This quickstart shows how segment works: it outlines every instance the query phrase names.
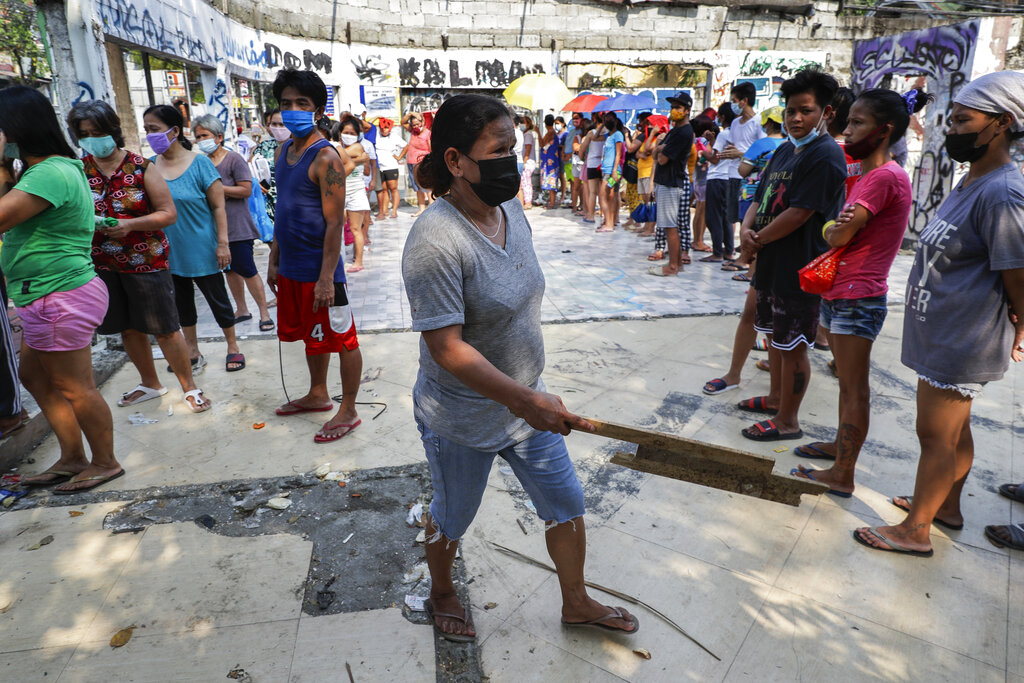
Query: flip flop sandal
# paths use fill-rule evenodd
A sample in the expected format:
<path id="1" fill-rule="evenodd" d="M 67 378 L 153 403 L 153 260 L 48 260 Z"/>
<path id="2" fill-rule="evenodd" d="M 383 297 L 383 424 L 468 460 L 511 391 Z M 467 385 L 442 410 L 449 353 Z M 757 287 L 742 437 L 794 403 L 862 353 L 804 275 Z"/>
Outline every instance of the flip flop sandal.
<path id="1" fill-rule="evenodd" d="M 190 363 L 192 367 L 193 375 L 200 373 L 205 368 L 206 364 L 205 356 L 201 356 L 195 359 L 190 359 Z M 166 372 L 173 373 L 173 368 L 168 363 Z"/>
<path id="2" fill-rule="evenodd" d="M 721 270 L 729 272 L 737 272 L 744 271 L 748 270 L 749 266 L 741 266 L 734 263 L 727 263 L 721 267 Z"/>
<path id="3" fill-rule="evenodd" d="M 832 374 L 837 379 L 839 375 L 836 363 L 834 359 L 832 359 L 827 364 Z"/>
<path id="4" fill-rule="evenodd" d="M 325 412 L 333 410 L 333 404 L 321 407 L 312 408 L 303 406 L 292 401 L 290 401 L 275 410 L 275 414 L 279 416 L 290 416 L 304 413 Z"/>
<path id="5" fill-rule="evenodd" d="M 998 547 L 1009 547 L 1016 550 L 1024 550 L 1024 528 L 1019 523 L 1010 525 L 987 525 L 984 529 L 984 534 L 992 543 Z M 1002 526 L 1007 529 L 1012 541 L 1008 542 L 994 533 L 994 530 Z"/>
<path id="6" fill-rule="evenodd" d="M 55 478 L 47 481 L 33 482 L 22 480 L 20 483 L 24 486 L 42 487 L 54 485 L 62 483 L 74 477 L 77 473 L 59 470 L 49 469 L 37 475 L 30 475 L 33 476 L 54 475 Z"/>
<path id="7" fill-rule="evenodd" d="M 754 426 L 741 430 L 741 434 L 745 437 L 754 441 L 769 442 L 784 440 L 791 440 L 803 438 L 803 433 L 801 429 L 794 433 L 784 434 L 779 431 L 773 420 L 765 420 L 754 424 Z"/>
<path id="8" fill-rule="evenodd" d="M 234 322 L 236 325 L 246 321 L 252 320 L 253 318 L 252 314 L 245 314 L 234 318 Z"/>
<path id="9" fill-rule="evenodd" d="M 194 413 L 206 412 L 211 406 L 210 402 L 204 398 L 202 389 L 195 389 L 184 393 L 184 401 L 191 411 Z M 196 404 L 194 408 L 187 398 L 193 398 Z"/>
<path id="10" fill-rule="evenodd" d="M 104 485 L 124 475 L 126 471 L 122 468 L 118 473 L 109 476 L 99 475 L 78 480 L 69 483 L 86 482 L 96 482 L 85 487 L 69 490 L 54 489 L 52 493 L 56 495 L 71 495 L 91 490 Z"/>
<path id="11" fill-rule="evenodd" d="M 702 262 L 709 263 L 720 263 L 724 261 L 721 257 L 712 255 L 708 256 L 698 259 Z"/>
<path id="12" fill-rule="evenodd" d="M 140 384 L 134 389 L 123 394 L 117 402 L 118 407 L 124 407 L 133 406 L 143 402 L 162 397 L 169 391 L 165 386 L 160 389 L 153 389 Z M 142 392 L 142 396 L 129 400 L 127 397 L 136 392 Z"/>
<path id="13" fill-rule="evenodd" d="M 245 368 L 246 363 L 244 354 L 238 353 L 233 354 L 228 354 L 226 358 L 225 366 L 226 372 L 236 372 Z M 231 367 L 232 363 L 238 366 L 236 367 Z"/>
<path id="14" fill-rule="evenodd" d="M 473 642 L 477 639 L 475 635 L 471 636 L 466 634 L 456 634 L 444 632 L 437 623 L 435 617 L 442 617 L 452 619 L 461 622 L 468 627 L 472 626 L 471 614 L 468 607 L 464 607 L 464 615 L 461 616 L 449 613 L 435 612 L 431 601 L 428 599 L 424 601 L 424 607 L 430 620 L 436 635 L 441 638 L 452 642 L 463 643 Z"/>
<path id="15" fill-rule="evenodd" d="M 30 419 L 28 417 L 24 417 L 19 423 L 5 431 L 0 431 L 0 439 L 6 438 L 12 434 L 25 427 L 29 423 Z"/>
<path id="16" fill-rule="evenodd" d="M 758 363 L 754 366 L 758 369 L 766 372 L 770 372 L 770 365 L 769 361 L 763 359 L 756 362 Z"/>
<path id="17" fill-rule="evenodd" d="M 752 282 L 752 278 L 746 273 L 743 273 L 735 275 L 731 278 L 734 281 L 748 283 Z"/>
<path id="18" fill-rule="evenodd" d="M 707 395 L 714 395 L 737 389 L 739 387 L 738 383 L 730 385 L 722 378 L 717 378 L 707 382 L 702 389 L 703 393 Z"/>
<path id="19" fill-rule="evenodd" d="M 877 547 L 864 540 L 858 532 L 858 530 L 853 531 L 854 540 L 863 545 L 871 549 L 886 552 L 893 552 L 918 557 L 931 557 L 935 552 L 931 549 L 924 551 L 917 551 L 908 549 L 901 546 L 886 537 L 879 532 L 877 527 L 868 527 L 869 531 L 889 547 Z"/>
<path id="20" fill-rule="evenodd" d="M 652 266 L 648 268 L 648 274 L 658 277 L 674 277 L 678 276 L 678 273 L 664 273 L 662 266 Z"/>
<path id="21" fill-rule="evenodd" d="M 759 351 L 768 351 L 768 343 L 766 338 L 759 338 L 752 347 L 752 350 Z"/>
<path id="22" fill-rule="evenodd" d="M 767 396 L 759 396 L 743 400 L 736 404 L 739 409 L 750 412 L 773 415 L 777 413 L 777 409 L 772 409 L 768 408 L 766 402 Z"/>
<path id="23" fill-rule="evenodd" d="M 270 331 L 274 329 L 275 325 L 274 321 L 267 319 L 269 320 L 263 320 L 259 321 L 259 331 Z"/>
<path id="24" fill-rule="evenodd" d="M 834 461 L 836 457 L 820 449 L 815 445 L 825 442 L 816 442 L 809 444 L 805 444 L 794 448 L 794 454 L 801 458 Z"/>
<path id="25" fill-rule="evenodd" d="M 568 622 L 563 619 L 560 621 L 564 627 L 573 628 L 592 628 L 607 631 L 615 632 L 627 635 L 632 635 L 638 632 L 640 625 L 636 615 L 631 615 L 631 622 L 635 627 L 628 631 L 603 623 L 611 619 L 615 619 L 626 620 L 622 607 L 617 607 L 611 612 L 597 619 L 584 622 Z"/>
<path id="26" fill-rule="evenodd" d="M 1024 502 L 1024 492 L 1021 491 L 1021 487 L 1017 484 L 1010 483 L 1008 484 L 1003 484 L 998 487 L 999 494 L 1007 498 L 1020 502 Z"/>
<path id="27" fill-rule="evenodd" d="M 713 251 L 712 247 L 707 246 L 701 247 L 694 246 L 691 248 L 695 251 L 702 252 L 711 252 Z"/>
<path id="28" fill-rule="evenodd" d="M 329 428 L 325 425 L 314 437 L 314 442 L 319 443 L 330 443 L 338 440 L 348 435 L 361 424 L 361 419 L 357 419 L 356 423 L 348 424 L 340 424 Z"/>
<path id="29" fill-rule="evenodd" d="M 659 250 L 652 253 L 647 257 L 649 261 L 657 261 L 661 260 L 665 258 L 664 252 Z"/>
<path id="30" fill-rule="evenodd" d="M 821 470 L 809 470 L 799 466 L 790 470 L 790 475 L 795 477 L 808 479 L 812 481 L 818 481 L 812 474 Z M 851 498 L 854 494 L 851 492 L 844 492 L 829 488 L 830 489 L 826 492 L 841 498 Z"/>
<path id="31" fill-rule="evenodd" d="M 910 505 L 912 502 L 913 496 L 897 496 L 889 499 L 889 501 L 893 506 L 906 512 L 910 512 Z M 962 530 L 965 526 L 962 524 L 951 524 L 937 518 L 933 518 L 933 524 L 943 527 L 950 530 L 957 531 Z M 907 506 L 900 505 L 896 501 L 897 498 L 907 501 Z"/>

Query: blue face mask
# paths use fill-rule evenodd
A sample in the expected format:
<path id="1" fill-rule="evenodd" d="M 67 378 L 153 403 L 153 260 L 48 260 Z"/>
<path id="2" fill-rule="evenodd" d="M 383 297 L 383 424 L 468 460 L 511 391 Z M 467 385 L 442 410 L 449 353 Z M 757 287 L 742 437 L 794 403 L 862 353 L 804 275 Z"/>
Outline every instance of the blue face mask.
<path id="1" fill-rule="evenodd" d="M 294 135 L 299 138 L 303 138 L 310 134 L 315 127 L 314 118 L 314 112 L 302 110 L 285 110 L 281 112 L 282 120 L 286 128 Z"/>
<path id="2" fill-rule="evenodd" d="M 17 143 L 6 143 L 4 150 L 4 157 L 11 159 L 20 159 L 20 151 Z"/>
<path id="3" fill-rule="evenodd" d="M 743 107 L 740 103 L 732 102 L 731 105 L 732 112 L 737 116 L 742 115 L 743 111 Z"/>
<path id="4" fill-rule="evenodd" d="M 219 144 L 213 139 L 205 139 L 198 142 L 197 145 L 199 151 L 208 156 L 213 154 L 216 150 Z"/>
<path id="5" fill-rule="evenodd" d="M 117 149 L 117 145 L 111 135 L 106 136 L 81 138 L 77 141 L 84 151 L 95 158 L 102 159 L 111 155 Z"/>
<path id="6" fill-rule="evenodd" d="M 815 140 L 820 135 L 819 127 L 824 120 L 824 114 L 822 111 L 822 114 L 814 128 L 802 138 L 797 139 L 792 134 L 787 134 L 788 138 L 793 145 L 798 149 L 802 148 Z"/>

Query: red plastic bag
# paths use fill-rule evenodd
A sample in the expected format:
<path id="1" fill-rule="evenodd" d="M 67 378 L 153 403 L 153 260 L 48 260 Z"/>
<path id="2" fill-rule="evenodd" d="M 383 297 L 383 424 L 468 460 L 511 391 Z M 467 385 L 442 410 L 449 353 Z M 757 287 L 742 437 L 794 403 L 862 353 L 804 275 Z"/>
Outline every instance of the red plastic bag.
<path id="1" fill-rule="evenodd" d="M 354 242 L 354 236 L 351 230 L 348 222 L 346 222 L 344 226 L 344 246 L 351 246 Z"/>
<path id="2" fill-rule="evenodd" d="M 842 255 L 847 250 L 847 245 L 829 250 L 822 254 L 799 270 L 799 280 L 801 289 L 810 294 L 824 294 L 832 288 L 838 269 Z"/>

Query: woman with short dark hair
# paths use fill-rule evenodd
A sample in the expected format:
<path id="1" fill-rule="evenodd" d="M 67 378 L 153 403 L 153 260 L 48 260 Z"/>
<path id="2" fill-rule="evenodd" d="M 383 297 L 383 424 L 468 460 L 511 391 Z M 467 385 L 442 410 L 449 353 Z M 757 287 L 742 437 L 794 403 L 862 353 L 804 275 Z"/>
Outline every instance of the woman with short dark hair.
<path id="1" fill-rule="evenodd" d="M 93 207 L 83 165 L 66 142 L 51 104 L 40 92 L 21 85 L 0 90 L 0 233 L 6 233 L 0 263 L 24 330 L 20 358 L 22 382 L 37 402 L 60 442 L 60 460 L 41 474 L 22 480 L 26 485 L 59 485 L 54 493 L 67 494 L 93 489 L 125 474 L 114 455 L 111 411 L 94 384 L 90 342 L 108 307 L 107 288 L 96 275 L 90 255 L 95 223 Z M 86 456 L 82 435 L 90 445 L 92 460 Z M 16 175 L 14 161 L 20 159 L 23 167 Z"/>
<path id="2" fill-rule="evenodd" d="M 546 392 L 541 376 L 544 365 L 540 312 L 545 280 L 533 248 L 530 224 L 516 195 L 520 185 L 512 117 L 502 102 L 486 96 L 460 95 L 445 101 L 434 119 L 432 152 L 419 163 L 417 182 L 440 198 L 412 225 L 403 256 L 403 274 L 413 316 L 413 329 L 422 332 L 419 373 L 413 393 L 414 412 L 430 466 L 434 495 L 427 524 L 427 559 L 432 581 L 427 610 L 438 636 L 460 642 L 474 640 L 475 633 L 468 609 L 460 603 L 450 576 L 457 545 L 477 512 L 495 455 L 510 463 L 547 526 L 546 537 L 562 590 L 562 623 L 568 626 L 593 626 L 617 632 L 634 633 L 640 624 L 623 608 L 608 608 L 587 596 L 583 575 L 585 541 L 583 493 L 562 437 L 572 429 L 593 430 L 592 424 L 567 410 L 559 397 Z"/>
<path id="3" fill-rule="evenodd" d="M 166 392 L 156 372 L 149 336 L 153 335 L 175 373 L 191 410 L 205 411 L 211 403 L 191 393 L 196 389 L 186 343 L 181 331 L 175 301 L 173 280 L 168 267 L 169 244 L 162 230 L 176 221 L 177 213 L 166 182 L 155 166 L 138 154 L 125 150 L 119 118 L 110 105 L 102 101 L 87 101 L 74 106 L 67 118 L 69 128 L 86 154 L 83 160 L 97 219 L 113 219 L 117 223 L 97 229 L 93 238 L 92 259 L 100 278 L 107 287 L 110 302 L 104 319 L 97 331 L 102 334 L 120 334 L 125 349 L 140 375 L 139 386 L 119 397 L 118 406 L 128 407 L 163 396 Z"/>

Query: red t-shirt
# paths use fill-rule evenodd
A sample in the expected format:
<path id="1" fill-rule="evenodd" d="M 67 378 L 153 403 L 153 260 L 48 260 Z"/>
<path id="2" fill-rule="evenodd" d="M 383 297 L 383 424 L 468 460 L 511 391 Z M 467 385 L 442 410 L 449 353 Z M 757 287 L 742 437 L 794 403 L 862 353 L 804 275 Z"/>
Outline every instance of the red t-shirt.
<path id="1" fill-rule="evenodd" d="M 855 160 L 845 152 L 845 143 L 841 143 L 846 160 L 847 168 L 846 193 L 848 198 L 854 186 L 861 176 L 861 161 Z"/>
<path id="2" fill-rule="evenodd" d="M 431 133 L 429 128 L 423 128 L 418 135 L 411 135 L 409 143 L 409 149 L 407 153 L 407 163 L 413 165 L 418 164 L 431 151 L 430 146 Z"/>
<path id="3" fill-rule="evenodd" d="M 144 184 L 145 171 L 149 163 L 139 155 L 129 151 L 116 171 L 108 179 L 100 172 L 92 156 L 87 154 L 82 160 L 92 195 L 97 216 L 127 219 L 148 215 L 153 212 Z M 93 237 L 92 256 L 96 269 L 136 274 L 168 269 L 168 240 L 162 231 L 133 231 L 121 239 L 111 238 L 102 231 L 97 231 Z"/>
<path id="4" fill-rule="evenodd" d="M 860 178 L 848 196 L 846 204 L 859 204 L 873 214 L 870 220 L 854 235 L 842 257 L 833 286 L 823 297 L 828 300 L 865 298 L 883 296 L 888 292 L 887 281 L 889 271 L 898 252 L 908 223 L 912 201 L 911 183 L 907 174 L 895 161 L 890 161 Z"/>

